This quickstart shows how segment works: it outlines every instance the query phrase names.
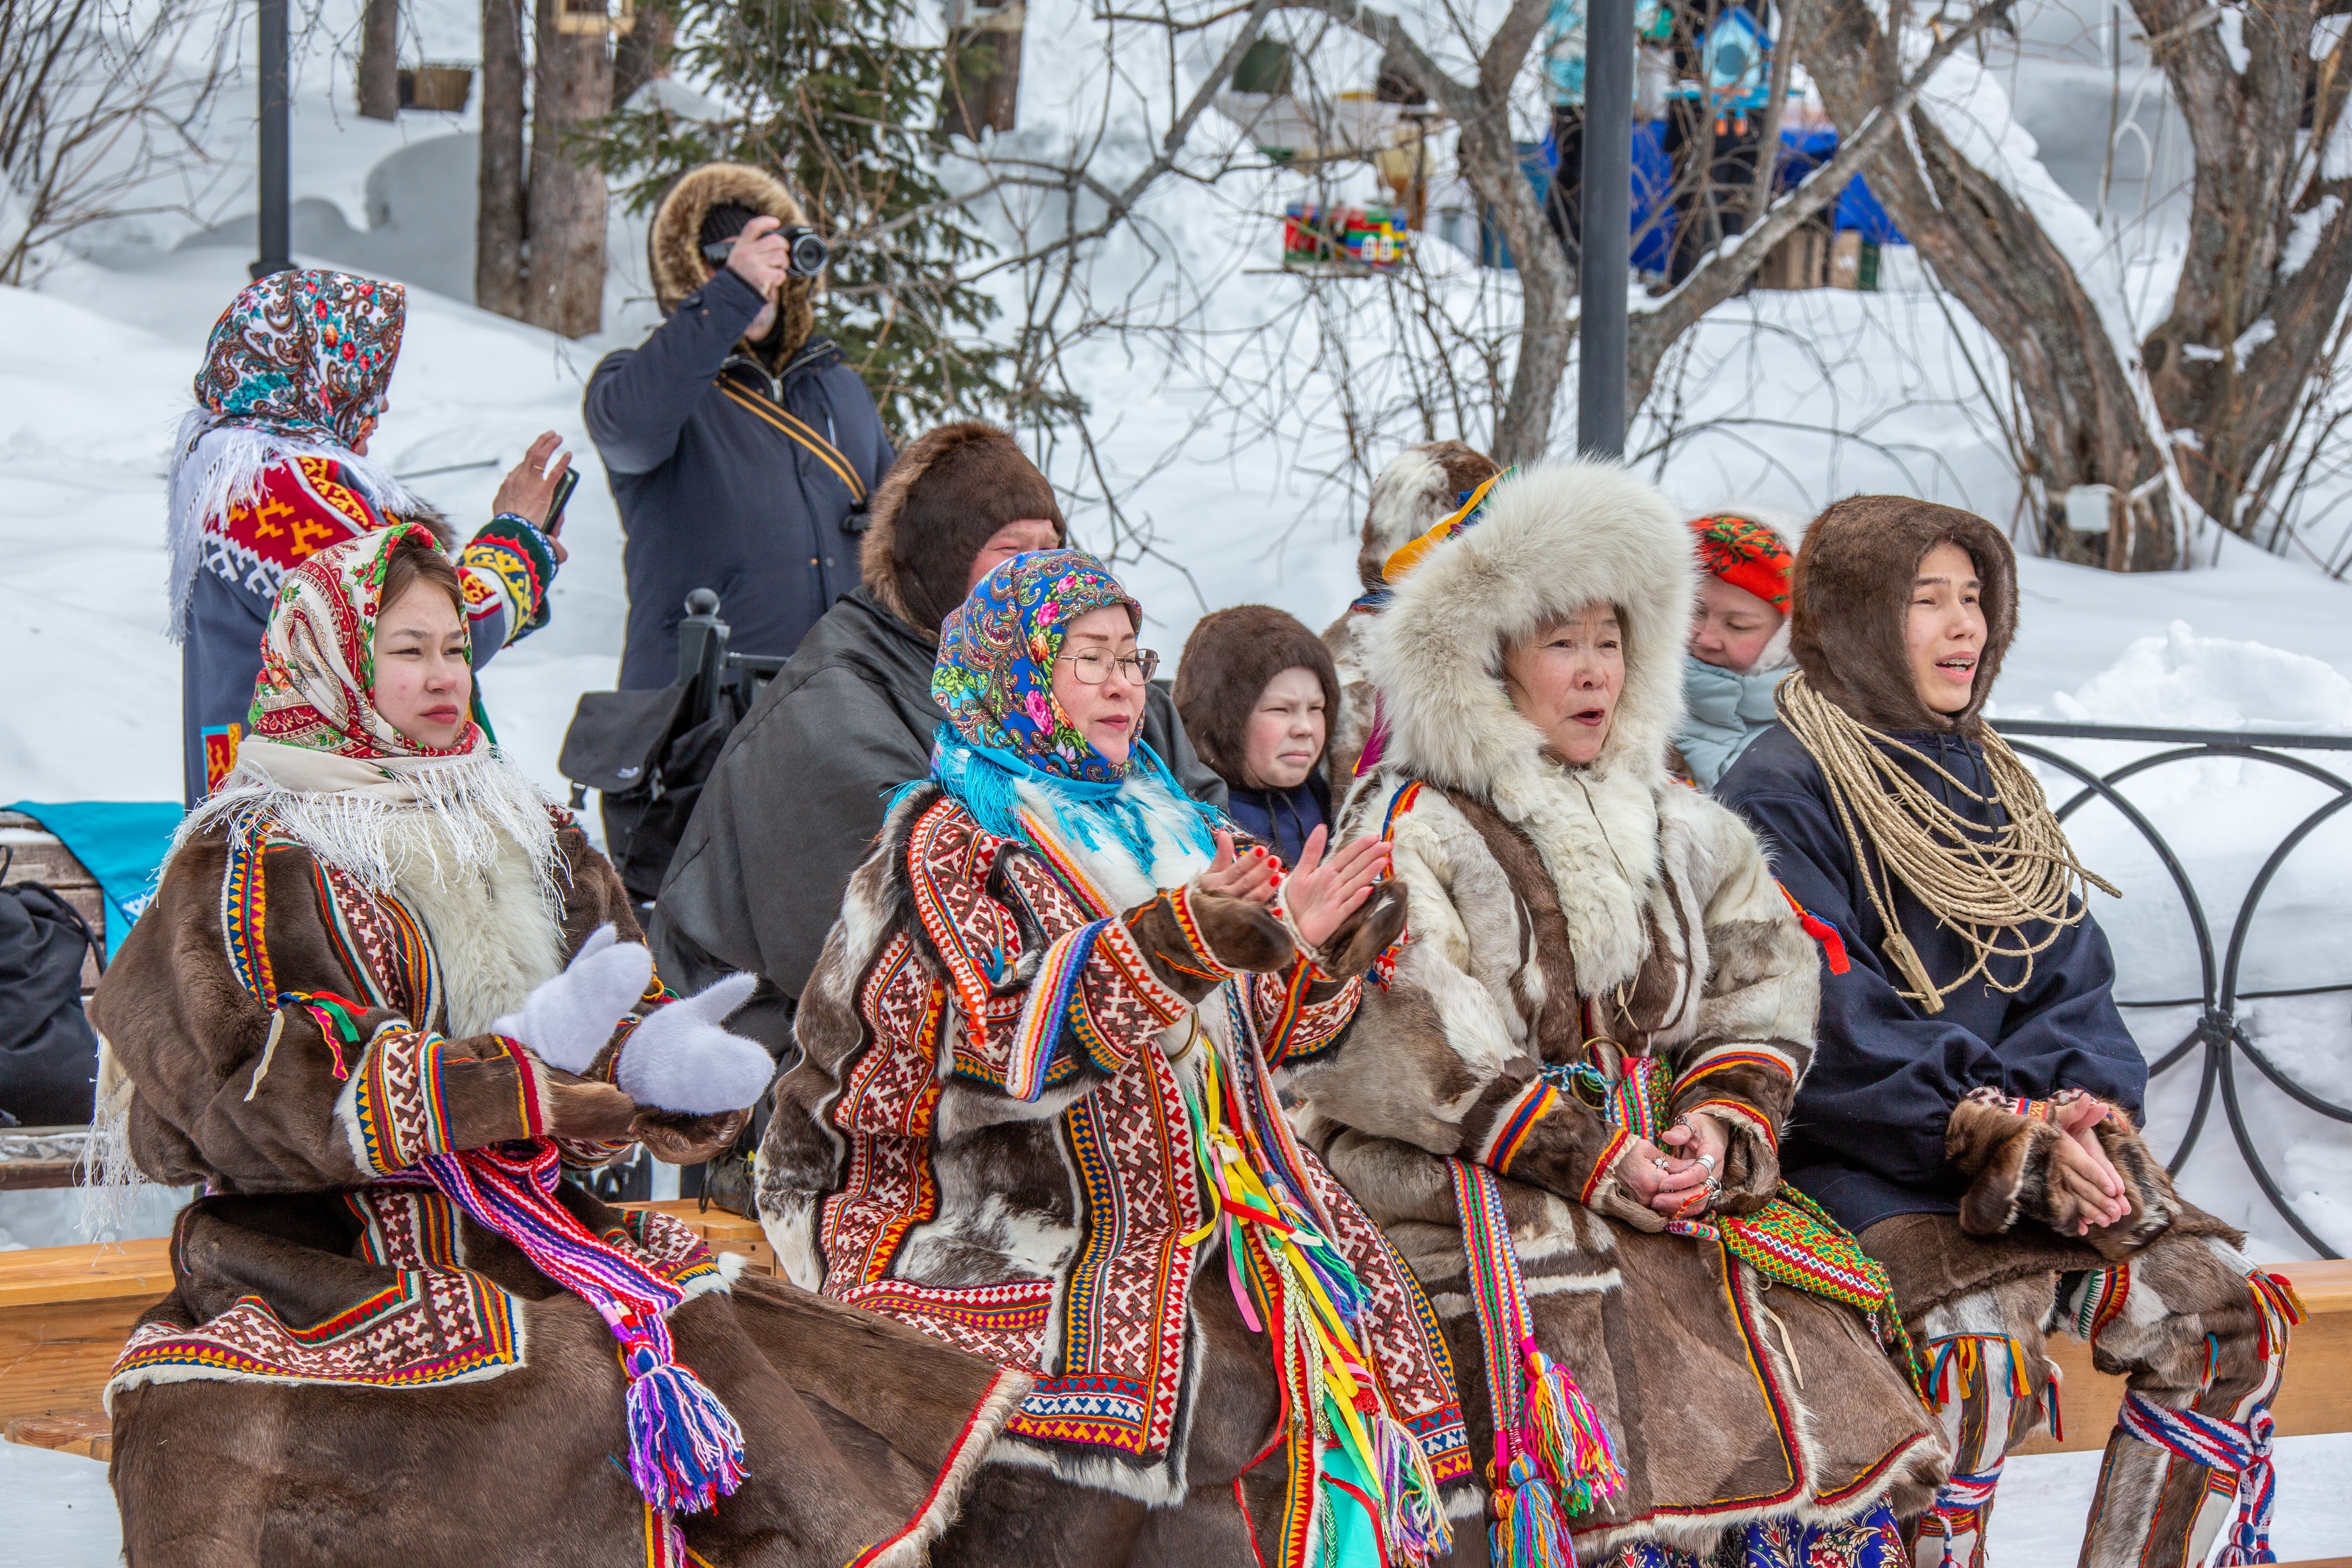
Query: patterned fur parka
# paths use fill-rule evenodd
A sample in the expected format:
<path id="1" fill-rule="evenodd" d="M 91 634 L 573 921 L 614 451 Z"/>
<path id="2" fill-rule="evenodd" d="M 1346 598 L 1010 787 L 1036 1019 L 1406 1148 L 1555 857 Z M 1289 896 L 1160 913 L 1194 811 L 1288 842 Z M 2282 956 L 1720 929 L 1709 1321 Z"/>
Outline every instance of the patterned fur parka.
<path id="1" fill-rule="evenodd" d="M 1312 1143 L 1387 1231 L 1428 1289 L 1454 1351 L 1475 1453 L 1489 1451 L 1488 1399 L 1447 1157 L 1482 1163 L 1500 1175 L 1541 1346 L 1570 1368 L 1619 1440 L 1627 1487 L 1572 1524 L 1580 1561 L 1638 1542 L 1706 1552 L 1727 1529 L 1765 1522 L 1832 1527 L 1890 1502 L 1898 1515 L 1919 1508 L 1947 1462 L 1935 1426 L 1854 1309 L 1763 1280 L 1711 1238 L 1659 1233 L 1665 1222 L 1619 1183 L 1624 1140 L 1556 1070 L 1586 1060 L 1613 1076 L 1623 1056 L 1662 1060 L 1675 1084 L 1661 1123 L 1686 1112 L 1715 1116 L 1728 1136 L 1719 1208 L 1738 1215 L 1761 1208 L 1778 1189 L 1777 1142 L 1811 1051 L 1818 958 L 1751 834 L 1734 816 L 1666 775 L 1664 745 L 1681 717 L 1681 653 L 1695 591 L 1689 537 L 1654 490 L 1610 466 L 1538 468 L 1503 482 L 1472 527 L 1423 558 L 1375 625 L 1371 662 L 1390 733 L 1381 767 L 1360 782 L 1343 814 L 1342 837 L 1389 829 L 1407 903 L 1407 934 L 1386 987 L 1371 987 L 1349 1036 L 1295 1078 Z M 1624 685 L 1607 741 L 1591 765 L 1564 767 L 1511 704 L 1498 674 L 1501 648 L 1596 601 L 1614 605 L 1624 637 Z"/>

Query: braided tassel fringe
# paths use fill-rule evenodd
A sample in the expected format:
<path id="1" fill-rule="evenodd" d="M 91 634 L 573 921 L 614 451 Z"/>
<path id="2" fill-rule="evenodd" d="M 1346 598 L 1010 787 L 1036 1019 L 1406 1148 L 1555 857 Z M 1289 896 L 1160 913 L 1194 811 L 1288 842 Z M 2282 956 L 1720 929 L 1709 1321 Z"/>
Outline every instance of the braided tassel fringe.
<path id="1" fill-rule="evenodd" d="M 1615 1495 L 1624 1483 L 1624 1476 L 1605 1426 L 1564 1365 L 1543 1354 L 1531 1335 L 1523 1339 L 1519 1347 L 1527 1374 L 1524 1402 L 1526 1427 L 1538 1457 L 1555 1478 L 1559 1489 L 1559 1504 L 1569 1516 L 1590 1510 L 1598 1500 Z"/>
<path id="2" fill-rule="evenodd" d="M 688 1367 L 657 1359 L 650 1348 L 639 1346 L 629 1352 L 630 1384 L 626 1394 L 631 1479 L 652 1506 L 667 1513 L 702 1511 L 713 1507 L 719 1497 L 734 1493 L 745 1478 L 743 1435 L 738 1423 L 716 1395 Z"/>
<path id="3" fill-rule="evenodd" d="M 1401 1559 L 1434 1561 L 1452 1551 L 1451 1529 L 1444 1514 L 1439 1489 L 1419 1441 L 1398 1419 L 1376 1404 L 1372 1432 L 1383 1510 L 1383 1533 Z"/>
<path id="4" fill-rule="evenodd" d="M 1544 1479 L 1536 1458 L 1512 1442 L 1507 1463 L 1501 1467 L 1493 1500 L 1498 1516 L 1491 1535 L 1491 1554 L 1497 1568 L 1577 1568 L 1574 1550 L 1561 1513 L 1559 1500 Z"/>

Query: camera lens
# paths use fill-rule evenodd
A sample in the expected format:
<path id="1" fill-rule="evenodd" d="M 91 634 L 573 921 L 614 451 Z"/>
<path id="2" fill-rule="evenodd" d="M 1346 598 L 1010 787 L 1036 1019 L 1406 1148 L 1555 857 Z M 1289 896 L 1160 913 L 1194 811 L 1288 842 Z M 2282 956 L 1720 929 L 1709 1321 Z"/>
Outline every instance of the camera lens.
<path id="1" fill-rule="evenodd" d="M 793 276 L 810 277 L 823 270 L 828 260 L 829 253 L 827 246 L 812 229 L 796 228 L 789 231 L 789 270 Z"/>

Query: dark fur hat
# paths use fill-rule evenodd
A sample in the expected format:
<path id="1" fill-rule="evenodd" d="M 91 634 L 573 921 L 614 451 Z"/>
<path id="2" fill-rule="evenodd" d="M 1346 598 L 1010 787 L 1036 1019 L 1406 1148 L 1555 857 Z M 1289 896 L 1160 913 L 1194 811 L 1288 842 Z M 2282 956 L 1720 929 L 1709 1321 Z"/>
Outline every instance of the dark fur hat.
<path id="1" fill-rule="evenodd" d="M 861 553 L 861 578 L 869 594 L 927 636 L 936 638 L 940 623 L 964 598 L 971 563 L 995 531 L 1014 521 L 1034 519 L 1054 522 L 1059 543 L 1067 543 L 1067 526 L 1050 484 L 1007 432 L 982 421 L 961 421 L 934 428 L 908 444 L 874 493 Z"/>
<path id="2" fill-rule="evenodd" d="M 1859 496 L 1836 502 L 1820 515 L 1806 531 L 1792 571 L 1791 652 L 1815 690 L 1865 725 L 1885 731 L 1953 731 L 1972 737 L 2016 631 L 2018 601 L 2016 563 L 2011 542 L 1992 523 L 1966 510 L 1900 496 Z M 1988 632 L 1968 706 L 1957 715 L 1935 714 L 1917 696 L 1906 647 L 1905 628 L 1913 581 L 1926 553 L 1944 542 L 1957 544 L 1972 558 L 1979 581 Z"/>
<path id="3" fill-rule="evenodd" d="M 1198 621 L 1185 643 L 1174 684 L 1174 700 L 1186 732 L 1202 760 L 1234 787 L 1252 787 L 1244 777 L 1246 724 L 1267 684 L 1286 668 L 1302 668 L 1314 671 L 1326 697 L 1326 740 L 1338 730 L 1342 698 L 1333 659 L 1322 641 L 1292 616 L 1271 606 L 1252 605 L 1219 610 Z"/>
<path id="4" fill-rule="evenodd" d="M 657 305 L 665 317 L 708 281 L 711 270 L 700 253 L 704 220 L 714 206 L 733 205 L 778 219 L 785 227 L 806 223 L 803 211 L 782 183 L 763 170 L 743 163 L 716 163 L 699 165 L 679 176 L 662 198 L 648 231 L 648 267 Z M 783 284 L 776 325 L 755 351 L 776 372 L 806 342 L 814 328 L 814 278 L 788 278 Z"/>

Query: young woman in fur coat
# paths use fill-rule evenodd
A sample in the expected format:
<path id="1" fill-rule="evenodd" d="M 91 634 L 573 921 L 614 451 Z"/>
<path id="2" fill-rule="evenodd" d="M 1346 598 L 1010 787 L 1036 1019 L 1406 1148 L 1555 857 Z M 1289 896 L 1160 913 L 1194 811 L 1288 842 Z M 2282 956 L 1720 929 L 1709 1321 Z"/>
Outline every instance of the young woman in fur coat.
<path id="1" fill-rule="evenodd" d="M 1439 1491 L 1470 1468 L 1448 1363 L 1417 1287 L 1368 1219 L 1292 1136 L 1270 1075 L 1331 1049 L 1402 910 L 1374 889 L 1386 847 L 1369 837 L 1325 857 L 1318 831 L 1286 877 L 1263 850 L 1237 856 L 1220 816 L 1181 794 L 1138 729 L 1157 655 L 1136 647 L 1140 608 L 1091 556 L 1045 550 L 999 564 L 945 622 L 931 690 L 943 710 L 929 778 L 899 792 L 874 854 L 856 872 L 796 1016 L 803 1061 L 781 1079 L 758 1164 L 758 1209 L 792 1278 L 1038 1377 L 943 1554 L 960 1563 L 1332 1563 L 1364 1568 L 1442 1555 L 1446 1533 Z"/>
<path id="2" fill-rule="evenodd" d="M 110 1379 L 116 1488 L 130 1563 L 218 1565 L 489 1561 L 574 1565 L 918 1563 L 1026 1381 L 889 1324 L 724 1268 L 677 1221 L 607 1208 L 562 1177 L 642 1142 L 669 1161 L 697 1161 L 727 1145 L 771 1075 L 767 1053 L 720 1026 L 751 985 L 740 976 L 678 1002 L 656 983 L 619 879 L 573 823 L 495 753 L 472 719 L 462 584 L 425 529 L 402 526 L 317 552 L 288 574 L 277 598 L 236 772 L 186 822 L 159 888 L 94 997 L 108 1174 L 206 1188 L 175 1225 L 172 1293 L 141 1319 Z"/>
<path id="3" fill-rule="evenodd" d="M 1801 673 L 1780 689 L 1780 718 L 1734 765 L 1717 793 L 1761 831 L 1792 894 L 1843 934 L 1849 965 L 1824 977 L 1816 1067 L 1796 1093 L 1800 1131 L 1786 1150 L 1791 1183 L 1814 1195 L 1885 1265 L 1923 1353 L 1933 1359 L 1956 1470 L 1923 1526 L 1955 1563 L 1979 1565 L 2004 1456 L 2057 1414 L 2044 1334 L 2061 1326 L 2094 1346 L 2100 1367 L 2129 1373 L 2124 1416 L 2109 1439 L 2081 1560 L 2089 1568 L 2200 1562 L 2225 1529 L 2224 1563 L 2268 1561 L 2270 1402 L 2281 1384 L 2294 1310 L 2292 1294 L 2244 1258 L 2241 1234 L 2178 1197 L 2160 1161 L 2137 1131 L 2147 1068 L 2114 1002 L 2114 959 L 2084 897 L 2087 881 L 2035 779 L 1981 718 L 2019 620 L 2015 560 L 2004 532 L 1979 516 L 1902 496 L 1841 500 L 1809 528 L 1792 575 L 1791 643 Z"/>
<path id="4" fill-rule="evenodd" d="M 1408 1258 L 1447 1330 L 1496 1513 L 1498 1560 L 1516 1531 L 1566 1530 L 1582 1563 L 1893 1564 L 1903 1559 L 1895 1519 L 1924 1505 L 1944 1468 L 1945 1447 L 1904 1369 L 1877 1278 L 1843 1234 L 1780 1192 L 1777 1152 L 1794 1089 L 1811 1060 L 1816 951 L 1741 822 L 1665 773 L 1694 588 L 1691 536 L 1652 489 L 1611 466 L 1581 463 L 1528 469 L 1500 481 L 1479 511 L 1422 553 L 1376 624 L 1371 659 L 1388 732 L 1383 758 L 1342 810 L 1342 836 L 1387 832 L 1408 908 L 1405 933 L 1344 1042 L 1295 1077 L 1311 1141 Z M 1613 1465 L 1588 1443 L 1569 1453 L 1544 1436 L 1577 1408 L 1562 1373 L 1615 1442 Z"/>

